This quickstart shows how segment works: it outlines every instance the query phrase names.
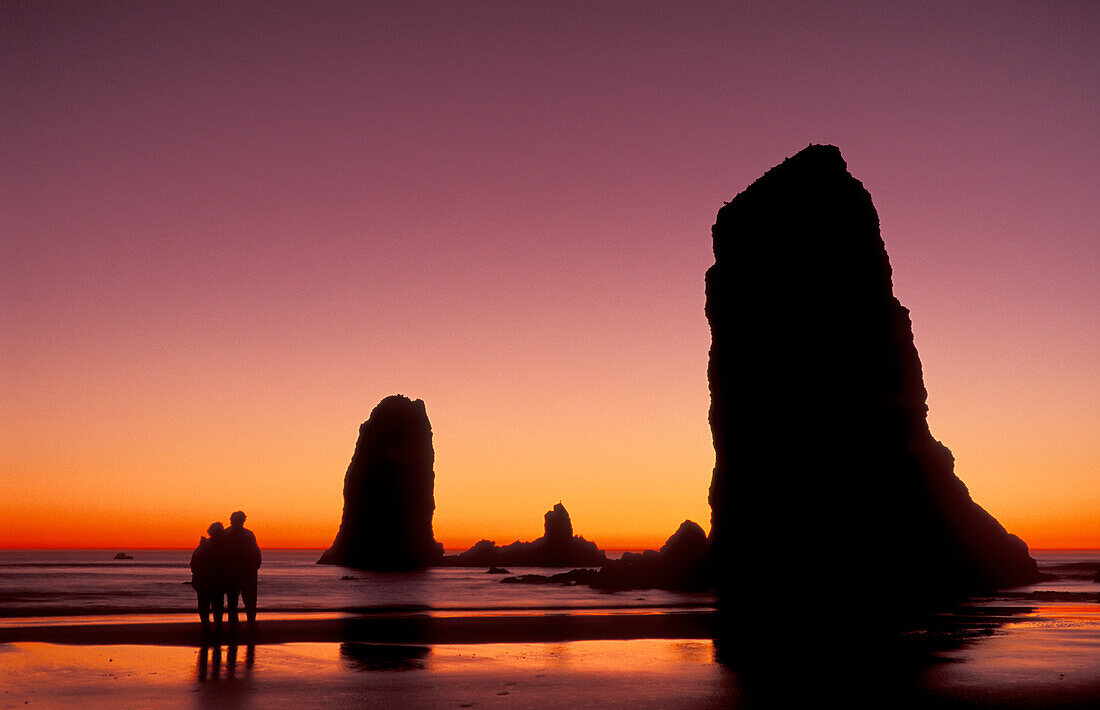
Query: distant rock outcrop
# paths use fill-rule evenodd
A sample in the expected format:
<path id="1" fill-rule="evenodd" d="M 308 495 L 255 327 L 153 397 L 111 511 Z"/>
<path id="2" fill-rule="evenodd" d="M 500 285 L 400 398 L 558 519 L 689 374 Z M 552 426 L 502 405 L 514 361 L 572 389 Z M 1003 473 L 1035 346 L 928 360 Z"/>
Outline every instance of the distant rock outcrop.
<path id="1" fill-rule="evenodd" d="M 502 583 L 585 585 L 604 590 L 661 589 L 680 591 L 704 591 L 710 589 L 711 573 L 707 536 L 699 525 L 686 519 L 659 551 L 647 550 L 642 553 L 625 552 L 619 560 L 609 560 L 599 569 L 575 569 L 569 572 L 546 576 L 530 574 L 502 579 Z"/>
<path id="2" fill-rule="evenodd" d="M 706 276 L 706 310 L 712 336 L 708 374 L 712 399 L 710 417 L 716 460 L 710 492 L 716 582 L 722 602 L 783 604 L 776 594 L 795 589 L 827 604 L 862 590 L 886 606 L 904 609 L 995 588 L 1024 584 L 1038 579 L 1037 567 L 1024 544 L 971 499 L 966 487 L 953 473 L 953 456 L 928 431 L 925 387 L 907 310 L 893 297 L 890 266 L 870 195 L 850 173 L 837 147 L 812 145 L 768 172 L 719 211 L 713 230 L 715 262 Z"/>
<path id="3" fill-rule="evenodd" d="M 702 591 L 710 588 L 711 578 L 709 547 L 706 534 L 700 526 L 692 521 L 686 519 L 658 551 L 648 550 L 643 553 L 626 552 L 619 560 L 612 560 L 607 563 L 591 583 L 593 587 L 607 589 L 633 589 L 654 588 L 681 591 Z"/>
<path id="4" fill-rule="evenodd" d="M 529 574 L 503 578 L 499 581 L 504 584 L 521 584 L 536 585 L 557 584 L 567 586 L 593 585 L 599 574 L 599 569 L 575 569 L 571 571 L 549 575 Z"/>
<path id="5" fill-rule="evenodd" d="M 396 395 L 383 399 L 373 410 L 368 420 L 361 425 L 358 441 L 344 480 L 344 507 L 339 531 L 332 546 L 322 556 L 318 563 L 376 570 L 394 570 L 413 569 L 437 564 L 442 557 L 442 545 L 435 541 L 432 526 L 434 510 L 434 452 L 432 444 L 432 432 L 423 401 Z"/>
<path id="6" fill-rule="evenodd" d="M 449 566 L 491 567 L 535 566 L 542 567 L 558 567 L 602 565 L 606 562 L 606 555 L 593 543 L 580 536 L 574 536 L 570 516 L 560 502 L 544 515 L 544 535 L 532 542 L 517 542 L 501 547 L 489 540 L 482 540 L 466 551 L 458 555 L 445 557 L 442 564 Z"/>

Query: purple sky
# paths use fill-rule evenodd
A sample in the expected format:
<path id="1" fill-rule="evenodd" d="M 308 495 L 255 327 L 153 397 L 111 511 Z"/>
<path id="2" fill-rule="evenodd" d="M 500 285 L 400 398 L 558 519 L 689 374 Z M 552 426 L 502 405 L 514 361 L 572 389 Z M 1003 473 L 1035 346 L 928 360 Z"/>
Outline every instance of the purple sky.
<path id="1" fill-rule="evenodd" d="M 1034 545 L 1100 544 L 1100 461 L 1097 147 L 1099 6 L 1095 3 L 119 3 L 4 3 L 0 10 L 0 241 L 2 350 L 0 542 L 74 540 L 91 524 L 125 538 L 155 514 L 185 544 L 223 510 L 244 506 L 267 538 L 327 545 L 339 515 L 341 482 L 358 425 L 381 398 L 397 391 L 425 399 L 437 438 L 437 535 L 446 542 L 538 535 L 542 513 L 561 498 L 586 537 L 658 544 L 687 516 L 707 526 L 710 467 L 703 274 L 711 261 L 709 229 L 718 208 L 767 169 L 811 142 L 837 144 L 878 208 L 899 299 L 911 310 L 930 397 L 932 431 L 956 453 L 958 473 L 982 505 Z"/>

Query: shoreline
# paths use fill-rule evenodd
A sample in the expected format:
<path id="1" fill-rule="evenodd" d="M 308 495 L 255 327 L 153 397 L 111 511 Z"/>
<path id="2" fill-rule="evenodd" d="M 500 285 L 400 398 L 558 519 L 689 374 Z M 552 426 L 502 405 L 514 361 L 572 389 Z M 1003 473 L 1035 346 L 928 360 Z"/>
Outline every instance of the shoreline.
<path id="1" fill-rule="evenodd" d="M 947 708 L 1095 708 L 1100 700 L 1100 608 L 1095 604 L 1055 604 L 1047 606 L 969 606 L 938 617 L 922 632 L 886 639 L 837 636 L 844 626 L 823 626 L 817 613 L 802 620 L 802 635 L 781 633 L 747 645 L 716 637 L 717 612 L 697 611 L 631 614 L 562 614 L 435 617 L 417 613 L 305 619 L 260 619 L 255 634 L 203 639 L 198 620 L 0 627 L 0 648 L 12 682 L 0 692 L 0 707 L 79 706 L 95 710 L 145 706 L 190 708 L 208 706 L 306 707 L 357 706 L 368 696 L 390 706 L 508 708 L 521 701 L 529 706 L 604 710 L 645 707 L 687 708 L 814 705 L 824 697 L 844 698 L 850 707 Z"/>
<path id="2" fill-rule="evenodd" d="M 545 604 L 531 605 L 515 604 L 484 606 L 433 606 L 425 604 L 326 607 L 318 606 L 274 607 L 259 607 L 258 613 L 268 618 L 301 615 L 350 615 L 420 613 L 434 615 L 464 615 L 476 616 L 509 613 L 517 615 L 539 614 L 547 612 L 562 612 L 627 613 L 639 610 L 646 611 L 684 610 L 715 611 L 716 600 L 709 599 L 702 601 L 663 602 L 604 604 Z M 123 607 L 81 607 L 48 607 L 0 608 L 0 629 L 6 621 L 26 619 L 47 619 L 57 617 L 98 617 L 168 615 L 195 616 L 194 606 L 146 607 L 134 609 Z"/>
<path id="3" fill-rule="evenodd" d="M 710 639 L 714 637 L 716 612 L 690 611 L 671 613 L 597 614 L 563 614 L 440 617 L 421 615 L 357 617 L 322 619 L 260 619 L 251 634 L 243 621 L 236 636 L 224 629 L 221 637 L 203 636 L 199 621 L 112 623 L 0 627 L 0 643 L 38 642 L 71 645 L 138 645 L 203 647 L 217 644 L 258 645 L 309 642 L 364 642 L 431 645 L 438 644 L 538 643 L 599 640 L 668 639 Z"/>

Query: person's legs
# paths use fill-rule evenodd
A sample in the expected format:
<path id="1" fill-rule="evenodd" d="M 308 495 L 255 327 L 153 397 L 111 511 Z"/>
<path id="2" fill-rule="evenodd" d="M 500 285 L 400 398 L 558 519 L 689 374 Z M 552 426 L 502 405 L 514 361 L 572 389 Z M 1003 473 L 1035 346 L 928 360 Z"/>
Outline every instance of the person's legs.
<path id="1" fill-rule="evenodd" d="M 244 584 L 241 591 L 246 613 L 247 620 L 250 625 L 254 625 L 256 620 L 257 588 L 257 583 L 256 579 L 252 579 Z"/>
<path id="2" fill-rule="evenodd" d="M 197 607 L 204 633 L 209 630 L 211 609 L 211 595 L 207 590 L 201 589 L 196 590 L 197 596 Z"/>
<path id="3" fill-rule="evenodd" d="M 211 607 L 216 631 L 219 635 L 221 633 L 224 609 L 224 604 L 225 592 L 221 588 L 212 593 Z"/>
<path id="4" fill-rule="evenodd" d="M 237 601 L 241 591 L 239 586 L 233 585 L 227 589 L 227 614 L 230 625 L 235 630 L 238 624 L 239 618 L 238 619 Z"/>

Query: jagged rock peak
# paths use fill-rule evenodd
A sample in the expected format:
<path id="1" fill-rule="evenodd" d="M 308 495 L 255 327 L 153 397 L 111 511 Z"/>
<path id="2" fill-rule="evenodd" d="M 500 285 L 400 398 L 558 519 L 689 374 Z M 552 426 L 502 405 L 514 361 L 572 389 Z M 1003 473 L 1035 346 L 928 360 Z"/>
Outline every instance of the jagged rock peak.
<path id="1" fill-rule="evenodd" d="M 704 549 L 707 543 L 707 536 L 701 526 L 690 520 L 685 520 L 659 550 L 660 555 L 676 555 L 683 554 L 685 550 L 693 550 Z"/>
<path id="2" fill-rule="evenodd" d="M 838 148 L 832 145 L 810 144 L 805 149 L 786 159 L 769 170 L 726 204 L 749 201 L 755 193 L 768 189 L 771 182 L 781 179 L 784 173 L 798 174 L 802 180 L 810 181 L 815 179 L 828 182 L 842 177 L 858 182 L 848 171 L 847 164 Z"/>
<path id="3" fill-rule="evenodd" d="M 573 530 L 571 521 L 568 513 L 560 501 L 549 511 L 544 515 L 544 537 L 549 541 L 556 543 L 564 541 L 570 541 L 573 537 Z"/>

